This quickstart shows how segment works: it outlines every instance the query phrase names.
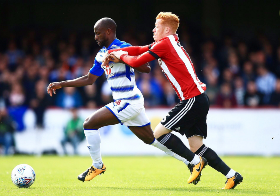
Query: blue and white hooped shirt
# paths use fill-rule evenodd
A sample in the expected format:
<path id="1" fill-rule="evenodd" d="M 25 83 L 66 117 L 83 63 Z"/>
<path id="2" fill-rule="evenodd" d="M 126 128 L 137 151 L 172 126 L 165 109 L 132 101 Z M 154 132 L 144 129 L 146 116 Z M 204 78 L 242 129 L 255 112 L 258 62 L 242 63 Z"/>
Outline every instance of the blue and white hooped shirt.
<path id="1" fill-rule="evenodd" d="M 93 66 L 90 70 L 89 72 L 94 75 L 100 76 L 105 72 L 108 83 L 112 91 L 112 93 L 114 101 L 119 100 L 139 100 L 139 99 L 143 100 L 143 96 L 139 89 L 137 88 L 135 80 L 135 76 L 134 69 L 122 63 L 118 63 L 110 62 L 109 65 L 102 67 L 102 62 L 106 55 L 108 50 L 122 48 L 126 47 L 131 46 L 131 45 L 123 41 L 118 40 L 120 39 L 115 39 L 107 49 L 105 46 L 97 53 Z"/>

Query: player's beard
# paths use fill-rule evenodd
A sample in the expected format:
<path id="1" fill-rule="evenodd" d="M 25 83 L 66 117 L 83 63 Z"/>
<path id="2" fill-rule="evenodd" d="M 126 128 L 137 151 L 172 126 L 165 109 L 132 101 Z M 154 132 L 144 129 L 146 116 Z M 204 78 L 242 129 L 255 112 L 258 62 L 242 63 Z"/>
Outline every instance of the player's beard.
<path id="1" fill-rule="evenodd" d="M 99 40 L 101 41 L 97 41 L 97 44 L 101 47 L 106 46 L 108 41 L 109 40 Z"/>

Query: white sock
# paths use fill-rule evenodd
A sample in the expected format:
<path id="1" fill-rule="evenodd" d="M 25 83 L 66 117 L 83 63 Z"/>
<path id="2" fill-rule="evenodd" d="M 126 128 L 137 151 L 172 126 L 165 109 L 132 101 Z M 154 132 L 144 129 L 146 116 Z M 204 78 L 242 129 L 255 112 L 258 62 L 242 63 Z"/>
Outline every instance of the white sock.
<path id="1" fill-rule="evenodd" d="M 102 164 L 103 164 L 101 156 L 100 146 L 101 140 L 100 135 L 98 130 L 84 130 L 84 131 L 86 138 L 87 142 L 87 146 L 89 150 L 90 155 L 93 161 L 93 166 L 99 169 L 102 168 Z"/>
<path id="2" fill-rule="evenodd" d="M 226 178 L 230 178 L 234 176 L 236 172 L 232 169 L 230 169 L 230 170 L 226 176 Z"/>
<path id="3" fill-rule="evenodd" d="M 159 142 L 155 139 L 153 143 L 150 144 L 153 146 L 154 146 L 163 151 L 167 154 L 175 158 L 180 161 L 184 162 L 187 166 L 189 163 L 189 161 L 188 161 L 184 158 L 175 153 L 170 150 L 165 146 Z"/>
<path id="4" fill-rule="evenodd" d="M 190 163 L 194 165 L 198 164 L 200 161 L 200 160 L 199 156 L 195 154 L 194 158 L 193 159 Z"/>

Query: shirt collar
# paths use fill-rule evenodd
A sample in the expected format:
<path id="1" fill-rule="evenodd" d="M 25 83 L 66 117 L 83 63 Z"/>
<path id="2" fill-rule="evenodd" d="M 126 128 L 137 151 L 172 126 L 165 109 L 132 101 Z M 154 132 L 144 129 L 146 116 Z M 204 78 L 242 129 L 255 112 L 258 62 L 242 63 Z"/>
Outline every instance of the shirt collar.
<path id="1" fill-rule="evenodd" d="M 104 47 L 108 50 L 113 49 L 111 48 L 113 45 L 117 45 L 120 41 L 120 40 L 116 38 L 108 47 L 109 48 Z"/>

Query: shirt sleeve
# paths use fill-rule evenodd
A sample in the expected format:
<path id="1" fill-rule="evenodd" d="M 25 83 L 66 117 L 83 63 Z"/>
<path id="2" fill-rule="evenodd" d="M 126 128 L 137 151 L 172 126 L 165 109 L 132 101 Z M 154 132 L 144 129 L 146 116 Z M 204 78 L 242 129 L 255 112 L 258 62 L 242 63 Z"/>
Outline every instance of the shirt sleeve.
<path id="1" fill-rule="evenodd" d="M 120 50 L 129 52 L 128 53 L 128 55 L 135 56 L 139 55 L 149 50 L 149 45 L 145 46 L 133 46 L 116 49 L 111 50 L 107 51 L 110 53 L 114 51 L 118 51 Z"/>
<path id="2" fill-rule="evenodd" d="M 138 67 L 146 63 L 154 60 L 157 59 L 148 52 L 146 52 L 142 54 L 137 56 L 133 56 L 127 55 L 125 54 L 121 55 L 120 59 L 127 64 L 132 67 Z"/>
<path id="3" fill-rule="evenodd" d="M 167 54 L 167 48 L 169 48 L 165 40 L 162 41 L 153 43 L 151 46 L 151 47 L 148 52 L 157 59 L 160 58 L 161 58 Z"/>
<path id="4" fill-rule="evenodd" d="M 103 63 L 100 63 L 95 59 L 93 66 L 90 70 L 89 72 L 94 75 L 101 76 L 102 75 L 104 71 L 101 67 L 101 64 Z"/>

